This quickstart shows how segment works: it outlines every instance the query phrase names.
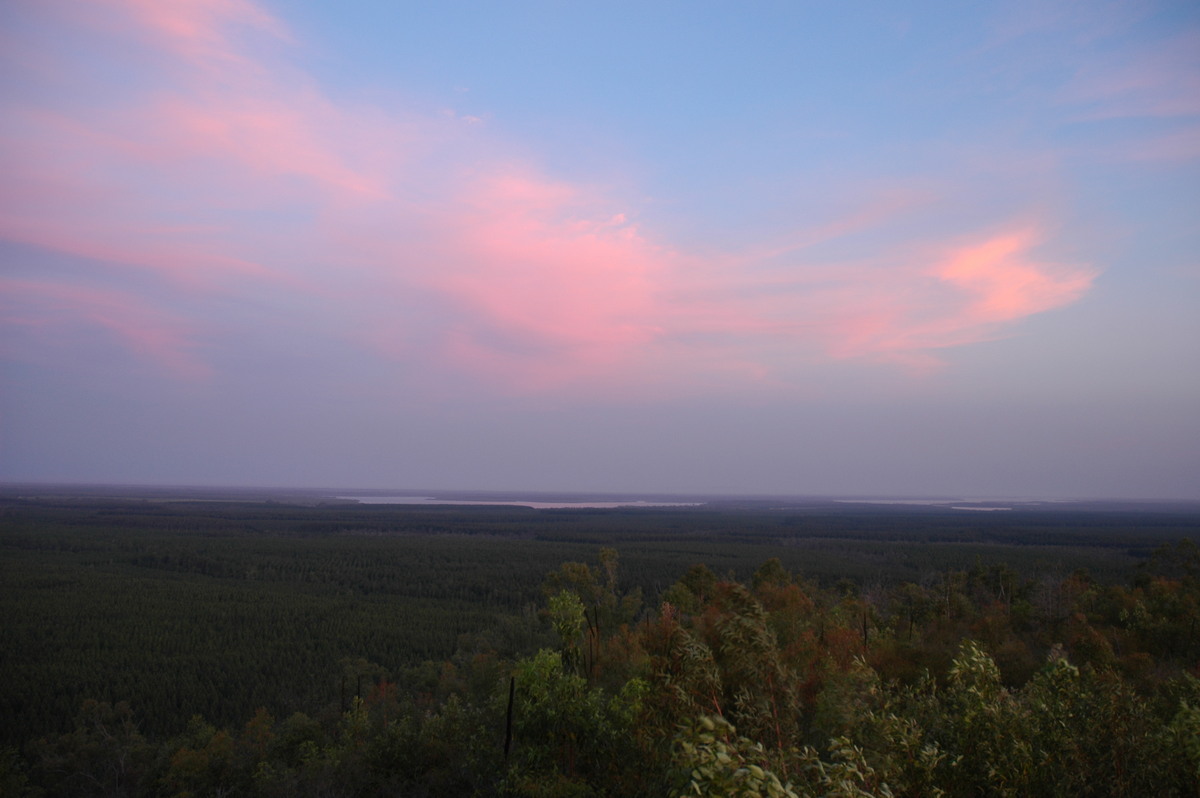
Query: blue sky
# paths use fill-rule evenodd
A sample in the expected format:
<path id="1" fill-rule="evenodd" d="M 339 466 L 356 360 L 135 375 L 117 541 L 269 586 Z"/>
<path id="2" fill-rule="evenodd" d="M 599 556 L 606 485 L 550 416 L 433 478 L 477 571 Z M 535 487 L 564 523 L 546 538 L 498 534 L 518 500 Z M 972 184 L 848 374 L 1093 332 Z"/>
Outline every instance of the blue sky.
<path id="1" fill-rule="evenodd" d="M 1191 3 L 807 4 L 366 3 L 104 0 L 89 4 L 25 1 L 0 9 L 0 439 L 0 480 L 653 492 L 1200 498 L 1200 9 Z"/>

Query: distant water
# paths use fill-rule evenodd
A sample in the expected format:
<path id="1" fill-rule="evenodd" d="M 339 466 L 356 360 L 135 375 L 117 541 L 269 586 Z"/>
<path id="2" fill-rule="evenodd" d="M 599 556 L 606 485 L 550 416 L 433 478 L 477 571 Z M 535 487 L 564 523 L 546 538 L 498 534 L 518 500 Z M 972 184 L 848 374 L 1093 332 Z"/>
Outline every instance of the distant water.
<path id="1" fill-rule="evenodd" d="M 557 502 L 519 500 L 500 501 L 462 500 L 446 499 L 424 496 L 338 496 L 339 499 L 355 501 L 364 504 L 423 505 L 451 505 L 520 506 L 538 509 L 569 509 L 663 507 L 687 507 L 702 506 L 705 502 L 662 502 L 639 500 Z"/>
<path id="2" fill-rule="evenodd" d="M 1012 507 L 1002 506 L 951 506 L 951 509 L 959 510 L 982 511 L 1003 511 L 1012 510 Z"/>
<path id="3" fill-rule="evenodd" d="M 1003 511 L 1012 510 L 1014 506 L 1038 505 L 1048 503 L 1044 500 L 1016 500 L 1003 505 L 983 500 L 963 499 L 837 499 L 836 503 L 852 504 L 887 505 L 945 507 L 956 510 L 983 511 Z"/>

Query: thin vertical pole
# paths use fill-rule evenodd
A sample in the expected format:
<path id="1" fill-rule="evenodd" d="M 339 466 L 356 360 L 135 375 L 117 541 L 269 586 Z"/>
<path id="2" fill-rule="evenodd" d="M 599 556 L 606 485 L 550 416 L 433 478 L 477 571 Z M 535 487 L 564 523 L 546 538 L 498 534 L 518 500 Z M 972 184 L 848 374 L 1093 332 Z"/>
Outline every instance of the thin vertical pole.
<path id="1" fill-rule="evenodd" d="M 511 676 L 507 709 L 506 728 L 504 747 L 504 756 L 505 762 L 507 762 L 510 750 L 512 735 L 512 727 L 515 691 L 515 676 Z"/>

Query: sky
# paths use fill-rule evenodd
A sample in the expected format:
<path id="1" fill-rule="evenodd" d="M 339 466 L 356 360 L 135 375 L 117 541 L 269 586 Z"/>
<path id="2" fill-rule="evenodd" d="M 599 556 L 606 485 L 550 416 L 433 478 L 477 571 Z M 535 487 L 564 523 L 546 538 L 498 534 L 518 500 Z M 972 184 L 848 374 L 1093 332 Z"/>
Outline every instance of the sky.
<path id="1" fill-rule="evenodd" d="M 0 481 L 785 495 L 1200 499 L 1200 6 L 1193 2 L 608 2 L 404 3 L 362 0 L 8 0 L 0 6 Z"/>

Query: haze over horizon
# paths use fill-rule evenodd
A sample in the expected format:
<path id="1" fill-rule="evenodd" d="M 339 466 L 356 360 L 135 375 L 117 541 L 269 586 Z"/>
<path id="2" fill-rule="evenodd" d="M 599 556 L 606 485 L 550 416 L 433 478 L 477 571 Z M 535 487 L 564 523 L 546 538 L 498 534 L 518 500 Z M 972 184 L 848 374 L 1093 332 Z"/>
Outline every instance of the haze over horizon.
<path id="1" fill-rule="evenodd" d="M 442 486 L 443 490 L 824 496 L 940 496 L 1200 500 L 1200 6 L 1190 2 L 936 4 L 478 3 L 407 4 L 264 0 L 15 0 L 0 7 L 0 482 L 227 486 Z"/>

